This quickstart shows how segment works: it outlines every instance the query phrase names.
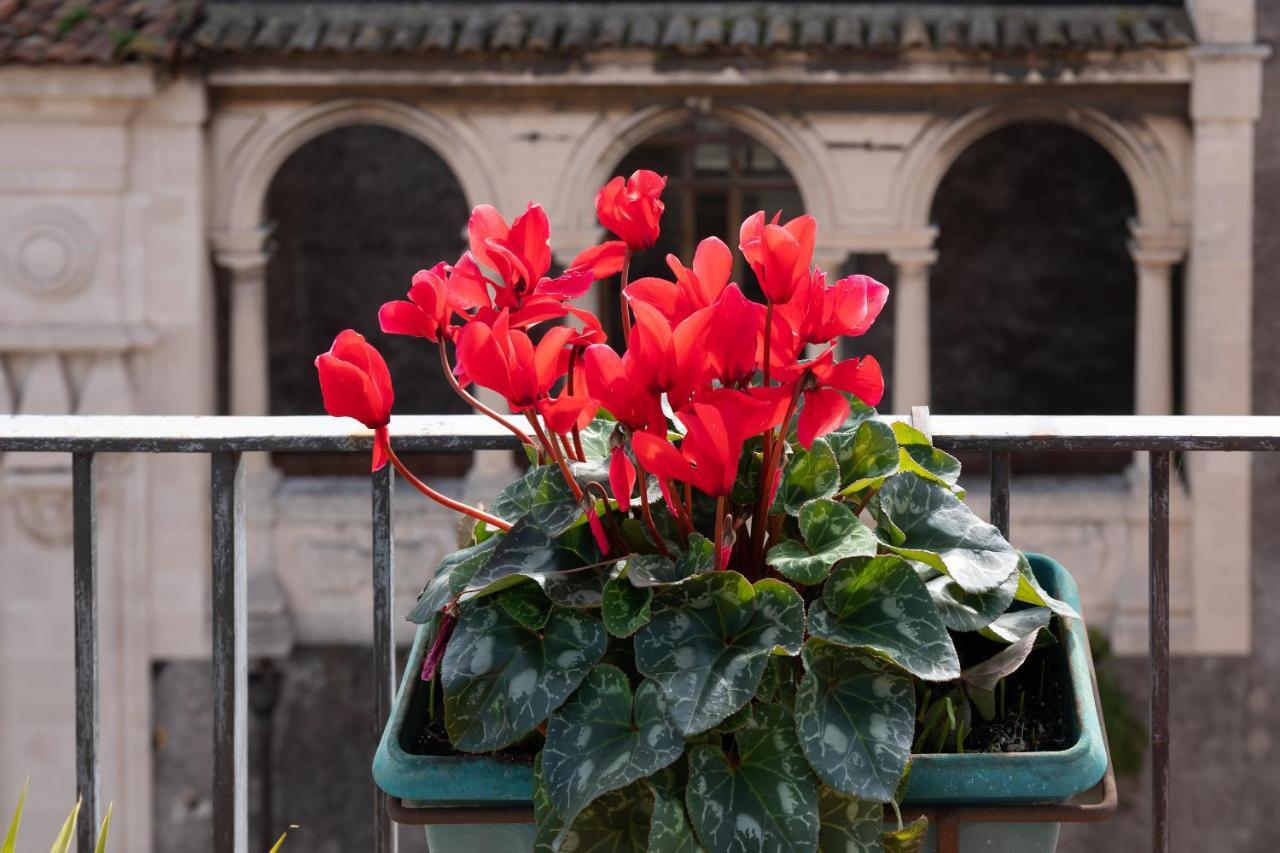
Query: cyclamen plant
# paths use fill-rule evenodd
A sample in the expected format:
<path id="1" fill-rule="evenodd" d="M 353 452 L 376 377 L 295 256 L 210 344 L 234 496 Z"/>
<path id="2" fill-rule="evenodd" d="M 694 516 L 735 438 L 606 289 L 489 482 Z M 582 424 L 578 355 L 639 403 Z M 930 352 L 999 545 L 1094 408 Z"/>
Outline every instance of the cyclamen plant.
<path id="1" fill-rule="evenodd" d="M 816 221 L 752 215 L 742 225 L 737 244 L 766 301 L 754 302 L 732 281 L 733 251 L 716 236 L 701 241 L 689 267 L 667 256 L 674 280 L 627 277 L 633 253 L 651 248 L 659 236 L 664 178 L 643 170 L 601 188 L 596 204 L 600 223 L 620 239 L 594 246 L 553 277 L 548 217 L 536 203 L 509 224 L 490 205 L 477 206 L 468 221 L 469 252 L 414 276 L 407 298 L 381 307 L 381 330 L 435 342 L 454 391 L 525 444 L 533 467 L 485 509 L 446 498 L 415 477 L 395 455 L 388 430 L 394 392 L 383 358 L 359 333 L 345 330 L 316 362 L 326 410 L 374 429 L 373 469 L 390 462 L 417 490 L 473 519 L 459 551 L 444 558 L 409 618 L 431 626 L 421 677 L 440 689 L 447 737 L 462 752 L 536 751 L 534 800 L 539 850 L 696 851 L 908 850 L 923 842 L 924 823 L 887 825 L 883 806 L 901 801 L 918 722 L 932 727 L 943 705 L 917 708 L 917 696 L 946 696 L 947 718 L 973 705 L 990 717 L 998 683 L 1024 661 L 1054 613 L 1075 615 L 1040 589 L 1024 557 L 961 502 L 958 462 L 909 425 L 875 417 L 884 382 L 874 357 L 838 359 L 837 341 L 865 333 L 887 302 L 887 287 L 861 274 L 831 282 L 812 263 Z M 571 303 L 594 284 L 621 275 L 623 354 L 610 347 L 598 317 Z M 963 669 L 951 634 L 979 631 L 1008 646 L 993 658 Z M 515 420 L 482 404 L 464 389 L 475 383 L 504 397 Z"/>

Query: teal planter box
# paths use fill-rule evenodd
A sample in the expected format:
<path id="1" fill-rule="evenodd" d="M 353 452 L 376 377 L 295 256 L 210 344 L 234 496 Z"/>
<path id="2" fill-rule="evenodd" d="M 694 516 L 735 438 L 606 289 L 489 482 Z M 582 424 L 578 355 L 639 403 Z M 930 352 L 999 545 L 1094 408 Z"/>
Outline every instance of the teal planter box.
<path id="1" fill-rule="evenodd" d="M 923 754 L 914 756 L 906 803 L 911 806 L 997 805 L 1062 802 L 1095 786 L 1105 775 L 1108 760 L 1096 701 L 1086 631 L 1080 620 L 1064 624 L 1059 634 L 1067 664 L 1074 743 L 1064 750 L 1028 753 Z M 416 732 L 420 730 L 427 711 L 425 690 L 419 676 L 426 643 L 426 628 L 419 629 L 394 706 L 373 763 L 374 782 L 391 797 L 403 800 L 402 819 L 409 823 L 411 808 L 480 806 L 529 808 L 531 803 L 532 765 L 472 755 L 443 756 L 417 755 L 409 751 Z M 518 824 L 439 824 L 426 827 L 431 849 L 457 853 L 532 850 L 533 826 Z M 988 853 L 1052 853 L 1057 844 L 1057 823 L 997 824 L 974 823 L 961 827 L 961 850 Z M 1080 610 L 1078 590 L 1065 568 L 1042 555 L 1028 555 L 1037 578 L 1050 594 Z M 925 852 L 937 849 L 931 833 Z"/>

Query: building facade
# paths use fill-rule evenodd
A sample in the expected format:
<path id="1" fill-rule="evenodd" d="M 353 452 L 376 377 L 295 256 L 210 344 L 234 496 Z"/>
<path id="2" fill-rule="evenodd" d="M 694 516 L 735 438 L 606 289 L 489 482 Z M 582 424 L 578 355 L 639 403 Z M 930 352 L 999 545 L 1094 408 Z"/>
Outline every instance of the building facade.
<path id="1" fill-rule="evenodd" d="M 1252 411 L 1254 150 L 1265 49 L 1250 0 L 1154 4 L 652 3 L 218 2 L 0 0 L 0 413 L 296 414 L 320 411 L 309 361 L 346 324 L 373 332 L 375 306 L 403 291 L 413 270 L 457 256 L 467 209 L 488 201 L 510 216 L 534 198 L 547 206 L 560 264 L 600 238 L 592 204 L 596 188 L 621 168 L 649 165 L 672 176 L 664 246 L 686 255 L 694 233 L 724 233 L 758 207 L 811 213 L 819 219 L 818 264 L 873 273 L 891 285 L 891 307 L 875 335 L 850 347 L 872 349 L 888 367 L 892 412 L 927 403 L 940 412 L 1060 414 L 1246 414 Z M 101 474 L 105 792 L 116 801 L 119 850 L 176 849 L 157 803 L 173 792 L 153 790 L 170 711 L 155 698 L 164 666 L 208 657 L 207 472 L 200 459 L 111 458 Z M 0 459 L 0 686 L 0 736 L 0 803 L 14 800 L 25 772 L 63 795 L 28 804 L 33 825 L 53 825 L 69 796 L 72 748 L 69 459 L 15 454 Z M 310 647 L 368 643 L 367 485 L 347 460 L 256 459 L 251 474 L 251 646 L 256 657 L 284 662 Z M 1106 629 L 1122 655 L 1145 651 L 1146 482 L 1141 460 L 1016 460 L 1013 541 L 1055 555 L 1077 575 L 1091 623 Z M 1218 658 L 1251 654 L 1251 461 L 1245 455 L 1201 454 L 1185 460 L 1174 505 L 1174 641 L 1176 651 Z M 405 500 L 397 513 L 400 599 L 406 607 L 455 537 L 446 513 Z M 512 468 L 504 454 L 420 461 L 445 487 L 483 500 Z M 429 358 L 394 350 L 392 364 L 424 378 L 400 411 L 442 411 L 451 403 Z M 985 507 L 980 467 L 969 494 Z"/>

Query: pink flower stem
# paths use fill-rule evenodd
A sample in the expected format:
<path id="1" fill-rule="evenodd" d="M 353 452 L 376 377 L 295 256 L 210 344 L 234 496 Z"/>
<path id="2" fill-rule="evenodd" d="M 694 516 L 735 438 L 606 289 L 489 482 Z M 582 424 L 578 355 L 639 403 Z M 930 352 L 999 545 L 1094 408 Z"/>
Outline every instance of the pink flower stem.
<path id="1" fill-rule="evenodd" d="M 629 339 L 631 328 L 631 316 L 625 290 L 629 282 L 629 269 L 633 251 L 629 247 L 625 250 L 621 272 L 620 289 L 619 294 L 621 306 L 621 315 L 624 345 L 629 345 Z"/>
<path id="2" fill-rule="evenodd" d="M 546 432 L 531 411 L 526 411 L 526 417 L 533 428 L 544 449 L 549 453 L 553 460 L 559 467 L 564 478 L 570 487 L 575 499 L 581 503 L 583 496 L 582 489 L 570 470 L 563 456 L 559 453 L 556 445 L 548 436 Z"/>
<path id="3" fill-rule="evenodd" d="M 425 496 L 449 508 L 472 517 L 500 530 L 507 531 L 511 529 L 511 524 L 482 510 L 448 497 L 436 491 L 416 477 L 403 463 L 390 447 L 390 442 L 388 438 L 386 445 L 386 450 L 389 460 L 402 477 Z"/>
<path id="4" fill-rule="evenodd" d="M 534 443 L 530 437 L 509 421 L 474 397 L 458 383 L 448 360 L 445 340 L 443 336 L 439 340 L 440 358 L 444 374 L 453 390 L 464 400 L 479 412 L 487 416 L 510 431 L 525 445 L 530 445 Z"/>
<path id="5" fill-rule="evenodd" d="M 571 348 L 569 361 L 567 381 L 567 393 L 572 396 L 575 389 L 575 369 L 582 352 L 582 348 L 576 345 Z M 576 423 L 572 428 L 573 444 L 578 460 L 585 462 L 586 458 L 581 439 L 581 432 Z"/>
<path id="6" fill-rule="evenodd" d="M 764 535 L 770 500 L 773 491 L 772 486 L 776 470 L 786 443 L 785 437 L 787 428 L 795 414 L 804 385 L 805 376 L 796 381 L 796 389 L 793 395 L 773 446 L 762 458 L 761 467 L 760 493 L 752 524 L 751 553 L 753 562 L 761 566 L 763 577 L 764 545 Z"/>
<path id="7" fill-rule="evenodd" d="M 722 560 L 724 532 L 724 525 L 726 513 L 726 496 L 720 496 L 717 500 L 715 509 L 716 515 L 715 521 L 714 544 L 715 569 L 721 572 L 725 567 Z"/>
<path id="8" fill-rule="evenodd" d="M 663 538 L 660 534 L 652 517 L 648 498 L 647 475 L 643 467 L 637 466 L 637 470 L 640 489 L 640 498 L 643 518 L 647 529 L 659 550 L 664 556 L 670 557 L 670 553 Z"/>

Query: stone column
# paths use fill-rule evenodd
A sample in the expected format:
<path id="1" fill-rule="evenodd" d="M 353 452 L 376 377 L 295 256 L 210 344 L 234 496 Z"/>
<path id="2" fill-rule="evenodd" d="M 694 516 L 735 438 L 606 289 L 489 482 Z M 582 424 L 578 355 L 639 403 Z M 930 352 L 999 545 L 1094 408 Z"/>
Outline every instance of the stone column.
<path id="1" fill-rule="evenodd" d="M 893 414 L 908 414 L 912 406 L 927 405 L 930 397 L 929 287 L 929 268 L 936 261 L 937 253 L 931 248 L 892 249 L 888 254 L 897 271 L 896 284 L 890 296 L 893 300 L 894 336 L 892 391 Z"/>
<path id="2" fill-rule="evenodd" d="M 1193 127 L 1191 204 L 1192 224 L 1186 297 L 1186 409 L 1194 415 L 1246 415 L 1251 413 L 1254 133 L 1261 106 L 1261 66 L 1270 49 L 1252 43 L 1252 33 L 1245 29 L 1206 34 L 1205 43 L 1192 49 L 1193 66 L 1190 111 Z M 1191 453 L 1187 466 L 1194 504 L 1190 566 L 1216 568 L 1194 586 L 1194 649 L 1203 654 L 1247 654 L 1250 648 L 1250 459 L 1248 454 Z"/>
<path id="3" fill-rule="evenodd" d="M 1135 411 L 1141 415 L 1168 415 L 1173 413 L 1172 266 L 1182 260 L 1185 250 L 1185 234 L 1179 230 L 1153 230 L 1134 224 L 1129 249 L 1135 264 L 1137 288 L 1135 375 Z"/>
<path id="4" fill-rule="evenodd" d="M 266 230 L 221 235 L 215 239 L 216 261 L 230 275 L 229 338 L 229 408 L 232 415 L 263 416 L 269 414 L 268 349 L 266 306 L 266 265 L 269 255 L 265 245 Z"/>

